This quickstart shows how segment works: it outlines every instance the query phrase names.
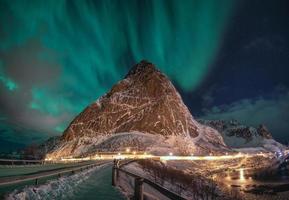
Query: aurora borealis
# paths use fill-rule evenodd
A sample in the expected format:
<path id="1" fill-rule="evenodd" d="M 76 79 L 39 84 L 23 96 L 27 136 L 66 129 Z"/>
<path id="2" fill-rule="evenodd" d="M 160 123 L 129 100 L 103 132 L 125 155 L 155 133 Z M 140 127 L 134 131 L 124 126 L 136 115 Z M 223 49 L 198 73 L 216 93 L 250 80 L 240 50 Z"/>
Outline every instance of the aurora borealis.
<path id="1" fill-rule="evenodd" d="M 216 1 L 212 0 L 165 0 L 152 0 L 148 1 L 126 0 L 81 1 L 53 0 L 46 1 L 0 0 L 0 9 L 0 143 L 12 148 L 34 142 L 42 141 L 51 135 L 59 135 L 73 118 L 88 105 L 109 90 L 113 84 L 122 79 L 132 65 L 143 59 L 153 62 L 176 84 L 192 113 L 198 117 L 227 118 L 239 118 L 244 122 L 251 112 L 258 112 L 251 107 L 265 105 L 271 113 L 277 112 L 274 117 L 279 119 L 281 115 L 284 122 L 280 122 L 281 131 L 276 124 L 268 126 L 280 135 L 289 129 L 284 123 L 289 115 L 280 113 L 284 108 L 289 107 L 284 99 L 288 98 L 288 82 L 285 75 L 270 73 L 274 67 L 289 64 L 288 57 L 288 42 L 283 43 L 289 30 L 285 26 L 289 18 L 282 10 L 287 1 L 278 1 L 270 14 L 262 11 L 273 6 L 268 2 L 263 4 L 263 8 L 258 8 L 258 4 L 251 3 L 262 21 L 241 9 L 249 5 L 249 1 L 242 2 L 229 0 Z M 280 24 L 281 29 L 276 28 L 276 34 L 265 28 L 261 31 L 264 16 L 267 17 L 267 23 L 275 24 L 276 19 Z M 256 115 L 255 121 L 247 120 L 252 124 L 270 121 L 268 116 L 262 112 Z M 258 57 L 251 58 L 246 53 L 253 48 L 256 52 L 269 50 Z M 274 61 L 265 63 L 263 70 L 259 70 L 265 62 L 264 55 L 271 55 Z M 255 25 L 247 29 L 242 23 L 250 23 L 250 15 Z M 250 73 L 254 75 L 256 83 L 250 82 Z M 240 46 L 248 48 L 246 52 L 241 52 Z M 274 64 L 268 71 L 265 65 Z M 271 106 L 278 102 L 278 108 Z M 244 82 L 244 76 L 249 78 Z M 247 63 L 241 59 L 249 60 Z M 248 111 L 247 105 L 252 109 Z M 235 81 L 230 81 L 233 76 Z"/>

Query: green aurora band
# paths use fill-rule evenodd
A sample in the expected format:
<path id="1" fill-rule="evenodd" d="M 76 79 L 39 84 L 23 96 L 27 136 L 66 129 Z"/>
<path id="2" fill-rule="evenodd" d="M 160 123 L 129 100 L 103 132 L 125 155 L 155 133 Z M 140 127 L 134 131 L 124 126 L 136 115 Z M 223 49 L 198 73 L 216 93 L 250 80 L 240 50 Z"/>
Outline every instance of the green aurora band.
<path id="1" fill-rule="evenodd" d="M 12 55 L 16 48 L 24 47 L 31 41 L 37 41 L 41 47 L 41 51 L 37 51 L 35 57 L 40 62 L 49 62 L 53 68 L 57 68 L 57 73 L 49 84 L 39 81 L 28 87 L 31 98 L 26 104 L 26 109 L 35 110 L 45 115 L 56 117 L 68 112 L 70 117 L 51 128 L 55 131 L 62 131 L 72 117 L 82 110 L 86 106 L 109 90 L 111 86 L 124 77 L 131 65 L 143 59 L 149 60 L 155 64 L 185 91 L 189 92 L 197 88 L 208 73 L 220 46 L 225 28 L 233 8 L 233 1 L 229 0 L 218 1 L 214 0 L 160 0 L 142 1 L 130 0 L 76 1 L 55 0 L 45 1 L 1 0 L 0 5 L 0 22 L 1 26 L 0 39 L 0 57 L 1 61 L 0 76 L 0 84 L 4 84 L 6 89 L 13 93 L 24 93 L 22 83 L 9 73 L 9 58 L 2 56 L 8 52 Z"/>

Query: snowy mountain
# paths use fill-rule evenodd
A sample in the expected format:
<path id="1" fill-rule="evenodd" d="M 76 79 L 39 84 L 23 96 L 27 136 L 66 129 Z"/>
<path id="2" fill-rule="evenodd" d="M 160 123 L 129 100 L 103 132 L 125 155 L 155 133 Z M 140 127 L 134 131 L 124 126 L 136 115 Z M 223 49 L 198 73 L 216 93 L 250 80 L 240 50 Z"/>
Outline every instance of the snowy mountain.
<path id="1" fill-rule="evenodd" d="M 154 65 L 146 61 L 142 61 L 131 69 L 125 78 L 112 87 L 110 91 L 89 106 L 75 118 L 64 132 L 60 140 L 46 156 L 59 157 L 71 155 L 78 156 L 103 150 L 110 151 L 115 151 L 128 146 L 133 146 L 137 144 L 139 148 L 161 153 L 163 149 L 175 149 L 179 153 L 220 151 L 227 148 L 220 134 L 214 129 L 208 126 L 201 124 L 194 120 L 188 109 L 184 104 L 178 92 L 166 76 L 154 67 Z M 181 149 L 185 150 L 190 152 L 183 152 Z"/>
<path id="2" fill-rule="evenodd" d="M 197 120 L 202 124 L 209 126 L 217 130 L 221 133 L 225 143 L 230 147 L 236 149 L 243 148 L 247 148 L 247 150 L 256 151 L 264 150 L 267 151 L 271 151 L 275 152 L 285 148 L 285 146 L 275 141 L 272 136 L 268 129 L 263 125 L 261 125 L 257 128 L 240 124 L 238 121 L 234 120 L 227 121 L 221 120 Z"/>

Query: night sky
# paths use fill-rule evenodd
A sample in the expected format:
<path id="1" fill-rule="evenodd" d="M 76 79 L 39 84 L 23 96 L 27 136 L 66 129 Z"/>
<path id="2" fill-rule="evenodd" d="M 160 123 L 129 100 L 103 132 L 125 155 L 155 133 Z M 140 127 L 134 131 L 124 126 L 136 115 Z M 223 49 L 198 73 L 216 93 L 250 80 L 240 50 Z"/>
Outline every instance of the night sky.
<path id="1" fill-rule="evenodd" d="M 123 78 L 131 66 L 143 59 L 151 61 L 172 80 L 195 118 L 218 119 L 236 119 L 245 124 L 255 126 L 264 123 L 279 142 L 286 142 L 289 138 L 289 0 L 242 0 L 238 1 L 228 0 L 181 0 L 164 1 L 158 0 L 145 1 L 115 0 L 92 1 L 54 0 L 41 1 L 9 0 L 0 0 L 0 151 L 8 151 L 22 147 L 28 144 L 41 142 L 51 136 L 60 135 L 72 119 L 87 106 L 110 89 L 115 83 Z"/>

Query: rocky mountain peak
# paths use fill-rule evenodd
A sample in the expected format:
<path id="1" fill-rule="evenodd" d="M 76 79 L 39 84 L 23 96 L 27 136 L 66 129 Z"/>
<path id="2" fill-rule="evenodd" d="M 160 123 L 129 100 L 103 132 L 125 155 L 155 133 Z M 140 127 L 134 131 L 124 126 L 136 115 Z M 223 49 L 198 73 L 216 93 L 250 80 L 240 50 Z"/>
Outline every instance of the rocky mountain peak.
<path id="1" fill-rule="evenodd" d="M 103 96 L 95 103 L 89 106 L 78 116 L 74 120 L 66 130 L 63 136 L 67 141 L 82 135 L 107 134 L 136 131 L 153 134 L 170 135 L 190 135 L 195 137 L 198 135 L 197 128 L 189 111 L 183 102 L 179 94 L 166 76 L 158 70 L 153 64 L 146 61 L 142 61 L 133 67 L 125 78 L 113 86 L 111 90 L 107 94 Z"/>
<path id="2" fill-rule="evenodd" d="M 149 61 L 143 60 L 141 62 L 133 66 L 128 73 L 125 78 L 127 78 L 131 76 L 142 76 L 146 74 L 150 74 L 152 73 L 159 72 L 154 65 L 155 64 L 150 63 Z"/>
<path id="3" fill-rule="evenodd" d="M 58 156 L 66 154 L 71 154 L 81 147 L 87 149 L 87 146 L 94 148 L 98 147 L 105 141 L 99 141 L 99 138 L 108 138 L 112 136 L 118 136 L 123 139 L 122 134 L 127 133 L 131 134 L 135 136 L 136 132 L 149 136 L 167 138 L 181 137 L 182 138 L 195 138 L 194 142 L 198 141 L 199 149 L 206 150 L 206 146 L 212 147 L 225 147 L 223 140 L 219 133 L 214 129 L 200 125 L 192 116 L 188 109 L 183 102 L 181 97 L 169 79 L 155 67 L 152 63 L 145 61 L 141 61 L 132 68 L 124 79 L 115 84 L 110 91 L 101 97 L 94 103 L 90 105 L 73 120 L 62 136 L 60 146 L 55 152 Z M 143 146 L 143 141 L 130 141 L 124 140 L 134 146 L 136 142 Z M 108 149 L 116 148 L 120 145 L 112 145 Z M 87 142 L 79 142 L 84 140 Z"/>

